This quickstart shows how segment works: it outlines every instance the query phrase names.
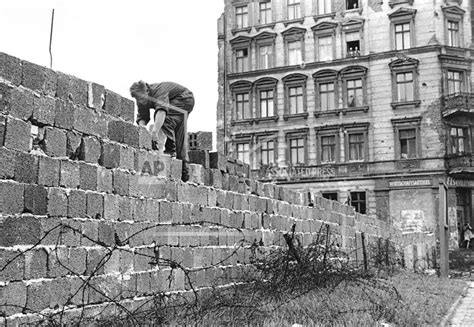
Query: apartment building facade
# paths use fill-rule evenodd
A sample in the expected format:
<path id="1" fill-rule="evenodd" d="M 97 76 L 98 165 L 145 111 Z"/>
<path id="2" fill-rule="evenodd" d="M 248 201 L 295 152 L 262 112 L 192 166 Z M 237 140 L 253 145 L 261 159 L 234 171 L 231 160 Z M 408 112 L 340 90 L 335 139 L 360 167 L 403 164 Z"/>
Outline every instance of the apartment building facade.
<path id="1" fill-rule="evenodd" d="M 218 23 L 219 61 L 219 100 L 217 112 L 217 149 L 250 164 L 256 177 L 297 189 L 307 189 L 331 199 L 352 204 L 358 212 L 377 215 L 381 219 L 390 220 L 402 228 L 435 231 L 440 183 L 448 185 L 449 220 L 454 234 L 457 226 L 466 222 L 474 223 L 474 187 L 473 148 L 474 98 L 472 82 L 473 36 L 473 13 L 470 1 L 463 0 L 225 0 L 225 10 Z"/>

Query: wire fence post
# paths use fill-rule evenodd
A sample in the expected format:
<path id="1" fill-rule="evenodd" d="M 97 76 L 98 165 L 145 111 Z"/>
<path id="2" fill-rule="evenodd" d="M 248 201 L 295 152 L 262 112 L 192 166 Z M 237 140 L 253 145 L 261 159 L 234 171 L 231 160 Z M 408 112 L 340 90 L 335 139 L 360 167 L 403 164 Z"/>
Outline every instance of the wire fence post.
<path id="1" fill-rule="evenodd" d="M 364 270 L 366 271 L 368 270 L 368 266 L 367 253 L 366 244 L 365 233 L 361 233 L 362 245 L 363 252 Z"/>

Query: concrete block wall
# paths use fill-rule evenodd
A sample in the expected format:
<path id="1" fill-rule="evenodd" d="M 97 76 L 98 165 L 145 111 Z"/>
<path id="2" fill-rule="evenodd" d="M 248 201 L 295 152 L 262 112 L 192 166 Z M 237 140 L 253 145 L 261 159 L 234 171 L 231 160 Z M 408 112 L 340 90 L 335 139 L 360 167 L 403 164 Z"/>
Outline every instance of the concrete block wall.
<path id="1" fill-rule="evenodd" d="M 355 213 L 353 208 L 320 197 L 310 204 L 310 196 L 272 184 L 264 184 L 248 178 L 249 166 L 215 152 L 197 150 L 190 153 L 191 182 L 183 183 L 180 179 L 182 162 L 151 150 L 151 136 L 147 130 L 133 124 L 134 102 L 98 85 L 0 53 L 0 323 L 15 324 L 33 323 L 46 317 L 71 322 L 74 318 L 113 314 L 118 308 L 117 303 L 126 308 L 134 308 L 157 292 L 187 292 L 191 289 L 231 283 L 245 272 L 245 267 L 251 264 L 251 244 L 256 243 L 265 250 L 285 245 L 283 236 L 295 225 L 296 234 L 305 246 L 310 244 L 323 225 L 329 225 L 340 247 L 355 252 L 363 232 L 369 243 L 381 238 L 390 238 L 402 244 L 401 234 L 385 222 Z M 424 244 L 423 235 L 418 240 Z"/>

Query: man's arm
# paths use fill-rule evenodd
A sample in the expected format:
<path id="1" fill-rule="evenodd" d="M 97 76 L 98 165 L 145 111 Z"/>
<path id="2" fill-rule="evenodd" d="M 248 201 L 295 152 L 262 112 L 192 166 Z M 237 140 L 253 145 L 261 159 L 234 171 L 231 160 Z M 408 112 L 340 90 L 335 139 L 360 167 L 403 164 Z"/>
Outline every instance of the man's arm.
<path id="1" fill-rule="evenodd" d="M 152 132 L 153 139 L 156 140 L 158 139 L 158 132 L 160 131 L 166 117 L 166 113 L 167 114 L 165 110 L 157 109 L 155 115 L 154 124 Z"/>

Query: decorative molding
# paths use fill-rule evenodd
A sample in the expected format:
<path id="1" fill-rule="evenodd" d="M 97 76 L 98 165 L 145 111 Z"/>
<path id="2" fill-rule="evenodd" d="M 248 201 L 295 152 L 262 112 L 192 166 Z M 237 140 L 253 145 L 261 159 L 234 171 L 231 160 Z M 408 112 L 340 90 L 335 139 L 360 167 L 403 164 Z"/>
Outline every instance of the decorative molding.
<path id="1" fill-rule="evenodd" d="M 256 31 L 259 31 L 266 28 L 273 29 L 275 28 L 276 23 L 268 23 L 270 24 L 256 25 L 255 27 Z"/>
<path id="2" fill-rule="evenodd" d="M 292 27 L 288 29 L 282 32 L 281 31 L 282 36 L 286 38 L 287 37 L 294 35 L 298 35 L 300 36 L 305 34 L 306 33 L 306 29 L 305 28 L 297 27 Z"/>
<path id="3" fill-rule="evenodd" d="M 418 107 L 420 106 L 421 102 L 420 100 L 415 100 L 413 101 L 397 102 L 393 102 L 392 101 L 391 106 L 394 110 L 397 109 L 409 109 L 413 108 Z"/>
<path id="4" fill-rule="evenodd" d="M 309 112 L 303 112 L 305 113 L 289 114 L 285 114 L 283 117 L 284 120 L 286 121 L 290 119 L 307 119 L 309 114 L 307 113 Z"/>
<path id="5" fill-rule="evenodd" d="M 396 10 L 388 15 L 388 16 L 391 20 L 400 17 L 410 17 L 411 19 L 415 17 L 417 11 L 418 10 L 409 8 L 403 7 L 401 7 Z"/>
<path id="6" fill-rule="evenodd" d="M 406 4 L 413 5 L 414 0 L 389 0 L 389 6 L 392 8 L 396 5 L 402 4 Z"/>
<path id="7" fill-rule="evenodd" d="M 252 39 L 251 37 L 247 36 L 239 36 L 230 40 L 229 43 L 233 46 L 238 44 L 239 45 L 244 45 L 248 44 L 249 45 Z"/>
<path id="8" fill-rule="evenodd" d="M 333 32 L 337 27 L 338 24 L 334 22 L 323 21 L 310 28 L 316 33 L 324 31 L 329 31 Z"/>
<path id="9" fill-rule="evenodd" d="M 259 117 L 254 119 L 255 124 L 260 124 L 258 123 L 272 121 L 277 122 L 279 120 L 279 116 L 277 115 L 273 116 L 265 117 Z"/>
<path id="10" fill-rule="evenodd" d="M 232 35 L 236 35 L 238 33 L 250 33 L 252 28 L 253 27 L 245 27 L 247 28 L 232 29 L 231 31 Z"/>
<path id="11" fill-rule="evenodd" d="M 289 20 L 285 20 L 283 23 L 285 27 L 286 27 L 293 24 L 303 24 L 304 22 L 304 18 L 298 18 L 300 19 Z"/>
<path id="12" fill-rule="evenodd" d="M 369 109 L 369 106 L 361 106 L 359 107 L 348 107 L 340 109 L 343 115 L 346 115 L 347 113 L 358 112 L 362 112 L 367 113 Z"/>

